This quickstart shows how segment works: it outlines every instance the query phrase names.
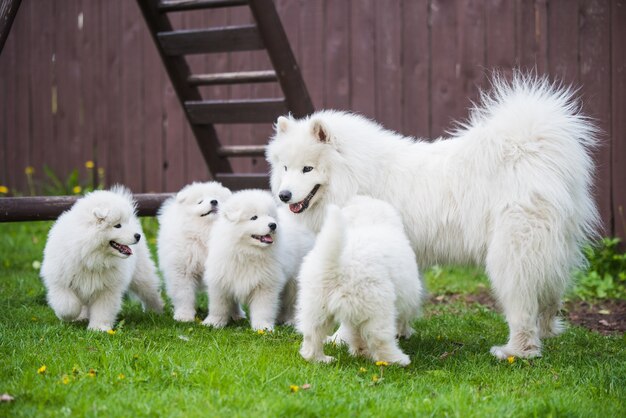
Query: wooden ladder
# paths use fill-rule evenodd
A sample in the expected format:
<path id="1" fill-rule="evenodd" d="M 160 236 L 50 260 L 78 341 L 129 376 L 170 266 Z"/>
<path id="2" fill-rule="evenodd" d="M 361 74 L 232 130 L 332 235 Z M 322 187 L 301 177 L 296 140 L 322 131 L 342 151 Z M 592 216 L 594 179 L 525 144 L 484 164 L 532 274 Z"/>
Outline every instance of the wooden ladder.
<path id="1" fill-rule="evenodd" d="M 225 146 L 220 142 L 214 124 L 259 123 L 275 122 L 278 116 L 289 113 L 299 118 L 311 114 L 314 109 L 274 4 L 272 0 L 137 0 L 149 29 L 212 177 L 231 189 L 254 188 L 268 188 L 268 174 L 234 174 L 227 157 L 252 156 L 263 156 L 265 146 Z M 185 55 L 258 50 L 266 49 L 274 69 L 264 71 L 246 71 L 212 74 L 192 74 Z M 237 7 L 249 6 L 256 24 L 187 30 L 174 30 L 168 17 L 168 13 L 203 9 Z M 234 100 L 207 100 L 202 97 L 198 86 L 274 82 L 278 81 L 285 98 Z"/>

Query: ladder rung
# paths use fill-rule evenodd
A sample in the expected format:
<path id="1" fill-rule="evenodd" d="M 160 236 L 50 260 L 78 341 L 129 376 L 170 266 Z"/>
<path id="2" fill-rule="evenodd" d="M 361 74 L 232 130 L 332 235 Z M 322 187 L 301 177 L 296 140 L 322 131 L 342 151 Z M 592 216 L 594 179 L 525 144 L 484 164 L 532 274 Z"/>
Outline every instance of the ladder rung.
<path id="1" fill-rule="evenodd" d="M 215 176 L 215 180 L 220 182 L 226 187 L 234 191 L 245 189 L 270 189 L 269 180 L 269 176 L 266 174 L 241 174 L 217 173 Z"/>
<path id="2" fill-rule="evenodd" d="M 218 155 L 222 157 L 246 157 L 263 156 L 265 153 L 265 145 L 244 145 L 242 146 L 226 146 L 218 148 Z"/>
<path id="3" fill-rule="evenodd" d="M 165 54 L 173 56 L 191 54 L 212 53 L 256 50 L 265 48 L 255 25 L 244 25 L 242 26 L 230 26 L 226 27 L 196 30 L 183 30 L 167 32 L 159 32 L 157 36 Z"/>
<path id="4" fill-rule="evenodd" d="M 216 85 L 233 84 L 252 83 L 273 82 L 277 81 L 277 76 L 274 70 L 268 70 L 266 71 L 253 71 L 233 72 L 225 73 L 205 74 L 191 75 L 188 79 L 188 83 L 195 86 L 206 85 Z"/>
<path id="5" fill-rule="evenodd" d="M 261 123 L 270 123 L 275 121 L 279 116 L 287 113 L 287 108 L 284 99 L 251 99 L 247 100 L 211 101 L 189 101 L 185 102 L 185 107 L 192 122 L 196 124 Z"/>
<path id="6" fill-rule="evenodd" d="M 246 0 L 160 0 L 158 7 L 159 12 L 169 12 L 193 10 L 199 9 L 228 7 L 245 5 L 249 2 Z"/>

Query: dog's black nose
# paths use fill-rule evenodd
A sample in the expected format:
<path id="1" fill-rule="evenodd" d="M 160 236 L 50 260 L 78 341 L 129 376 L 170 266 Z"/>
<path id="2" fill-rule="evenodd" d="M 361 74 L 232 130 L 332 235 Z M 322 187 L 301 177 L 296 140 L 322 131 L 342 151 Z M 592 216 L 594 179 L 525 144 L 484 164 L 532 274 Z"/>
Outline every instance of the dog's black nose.
<path id="1" fill-rule="evenodd" d="M 279 196 L 280 200 L 284 202 L 288 202 L 291 198 L 292 197 L 292 193 L 290 191 L 284 190 L 279 192 Z"/>
<path id="2" fill-rule="evenodd" d="M 275 224 L 277 223 L 270 223 L 268 224 L 269 228 L 273 231 L 276 230 L 277 225 Z"/>
<path id="3" fill-rule="evenodd" d="M 212 206 L 216 206 L 218 205 L 218 201 L 216 200 L 211 200 L 211 202 L 210 202 Z"/>
<path id="4" fill-rule="evenodd" d="M 137 233 L 136 234 L 135 232 L 134 237 L 137 243 L 138 241 L 139 243 L 139 241 L 141 237 L 141 235 Z"/>

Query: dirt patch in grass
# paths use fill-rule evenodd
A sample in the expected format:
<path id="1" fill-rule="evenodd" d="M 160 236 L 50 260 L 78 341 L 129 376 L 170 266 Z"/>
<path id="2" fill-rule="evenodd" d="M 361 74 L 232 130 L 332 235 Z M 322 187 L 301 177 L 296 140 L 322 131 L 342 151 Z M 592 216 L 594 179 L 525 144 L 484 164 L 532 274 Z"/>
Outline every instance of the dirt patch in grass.
<path id="1" fill-rule="evenodd" d="M 626 300 L 604 300 L 596 302 L 576 301 L 569 301 L 564 304 L 563 310 L 563 314 L 568 320 L 572 324 L 578 325 L 605 335 L 614 334 L 618 334 L 626 332 Z M 438 304 L 448 304 L 458 302 L 462 302 L 466 304 L 479 304 L 490 308 L 499 311 L 496 300 L 489 291 L 486 289 L 473 294 L 447 294 L 430 297 L 431 303 Z"/>

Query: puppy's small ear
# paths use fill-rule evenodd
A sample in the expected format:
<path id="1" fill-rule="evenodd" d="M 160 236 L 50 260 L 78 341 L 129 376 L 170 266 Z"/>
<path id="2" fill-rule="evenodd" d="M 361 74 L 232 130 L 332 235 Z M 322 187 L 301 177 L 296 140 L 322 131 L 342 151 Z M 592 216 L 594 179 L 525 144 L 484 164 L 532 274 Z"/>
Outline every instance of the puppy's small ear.
<path id="1" fill-rule="evenodd" d="M 241 216 L 241 211 L 239 210 L 234 210 L 236 211 L 230 210 L 226 210 L 222 209 L 222 212 L 225 218 L 229 221 L 234 223 L 239 221 Z"/>
<path id="2" fill-rule="evenodd" d="M 275 128 L 276 132 L 281 133 L 286 133 L 289 128 L 291 121 L 287 117 L 281 116 L 277 119 L 275 126 Z"/>
<path id="3" fill-rule="evenodd" d="M 188 190 L 182 190 L 176 194 L 176 202 L 179 203 L 184 203 L 185 200 L 188 196 Z"/>
<path id="4" fill-rule="evenodd" d="M 94 208 L 92 212 L 97 221 L 100 222 L 104 221 L 107 217 L 109 213 L 109 209 L 96 207 L 97 208 Z"/>
<path id="5" fill-rule="evenodd" d="M 311 133 L 319 142 L 324 143 L 330 143 L 330 135 L 328 129 L 322 121 L 318 119 L 313 119 L 311 127 Z"/>

